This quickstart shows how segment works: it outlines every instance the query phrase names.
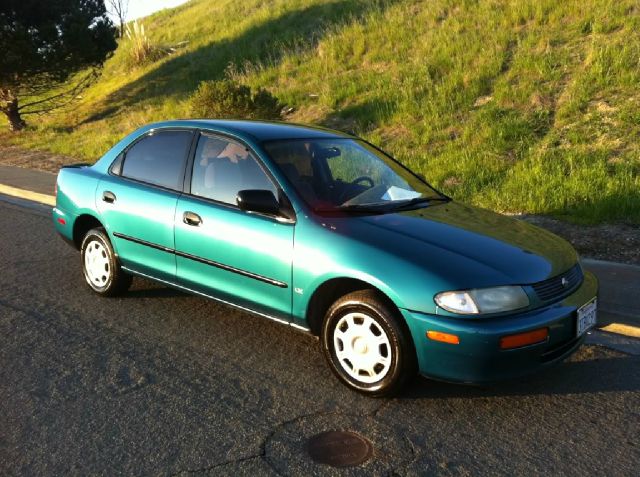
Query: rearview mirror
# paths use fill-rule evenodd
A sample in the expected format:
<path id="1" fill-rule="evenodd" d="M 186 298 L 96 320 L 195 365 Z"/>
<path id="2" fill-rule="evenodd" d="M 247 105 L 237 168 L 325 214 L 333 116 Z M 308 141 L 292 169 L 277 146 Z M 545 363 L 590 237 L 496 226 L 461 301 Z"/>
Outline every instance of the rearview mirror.
<path id="1" fill-rule="evenodd" d="M 339 148 L 337 147 L 326 147 L 328 148 L 323 148 L 319 149 L 316 153 L 316 158 L 325 159 L 327 159 L 340 156 L 341 152 Z"/>
<path id="2" fill-rule="evenodd" d="M 246 211 L 275 215 L 279 213 L 280 206 L 272 191 L 266 190 L 242 190 L 238 192 L 236 199 L 237 204 L 240 209 Z"/>

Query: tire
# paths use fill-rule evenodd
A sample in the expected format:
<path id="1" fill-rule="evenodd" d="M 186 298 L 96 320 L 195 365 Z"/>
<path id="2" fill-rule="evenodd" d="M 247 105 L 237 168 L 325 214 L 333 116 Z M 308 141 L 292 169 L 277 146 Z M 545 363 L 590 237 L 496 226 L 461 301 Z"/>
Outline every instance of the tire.
<path id="1" fill-rule="evenodd" d="M 132 280 L 132 276 L 123 271 L 114 252 L 107 234 L 103 228 L 93 228 L 85 236 L 82 242 L 81 249 L 82 269 L 86 282 L 94 292 L 102 296 L 110 297 L 119 295 L 127 291 L 131 284 Z"/>
<path id="2" fill-rule="evenodd" d="M 326 313 L 321 332 L 321 346 L 326 359 L 335 375 L 350 388 L 364 394 L 375 397 L 391 396 L 399 391 L 417 373 L 417 362 L 414 346 L 405 323 L 385 297 L 373 290 L 363 290 L 347 294 L 336 301 Z"/>

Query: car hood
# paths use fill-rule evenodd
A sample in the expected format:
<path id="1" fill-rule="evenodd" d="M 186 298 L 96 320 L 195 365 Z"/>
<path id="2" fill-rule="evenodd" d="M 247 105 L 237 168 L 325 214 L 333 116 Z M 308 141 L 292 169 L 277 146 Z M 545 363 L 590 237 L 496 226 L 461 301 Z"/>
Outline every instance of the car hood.
<path id="1" fill-rule="evenodd" d="M 577 254 L 571 245 L 563 239 L 545 230 L 522 221 L 485 210 L 451 201 L 446 203 L 436 203 L 424 208 L 394 213 L 359 217 L 358 238 L 430 271 L 452 283 L 467 287 L 479 287 L 512 284 L 525 284 L 534 283 L 564 272 L 577 262 Z"/>

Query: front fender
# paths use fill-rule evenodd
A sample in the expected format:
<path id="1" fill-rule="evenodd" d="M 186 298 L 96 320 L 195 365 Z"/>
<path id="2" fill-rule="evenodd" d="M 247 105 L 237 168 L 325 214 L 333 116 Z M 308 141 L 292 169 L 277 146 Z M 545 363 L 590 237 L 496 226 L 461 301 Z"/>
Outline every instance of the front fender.
<path id="1" fill-rule="evenodd" d="M 428 313 L 436 313 L 432 290 L 446 286 L 439 277 L 433 276 L 425 269 L 392 254 L 384 248 L 365 243 L 340 231 L 329 223 L 316 222 L 308 217 L 301 217 L 296 227 L 293 263 L 293 276 L 292 313 L 294 322 L 307 327 L 306 321 L 310 301 L 314 293 L 323 284 L 332 279 L 343 278 L 359 280 L 381 291 L 400 309 L 419 310 Z"/>

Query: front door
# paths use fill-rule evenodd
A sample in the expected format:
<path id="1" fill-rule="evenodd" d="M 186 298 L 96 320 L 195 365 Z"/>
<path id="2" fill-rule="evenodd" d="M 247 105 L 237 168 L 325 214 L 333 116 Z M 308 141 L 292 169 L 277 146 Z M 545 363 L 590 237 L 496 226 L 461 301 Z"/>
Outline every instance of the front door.
<path id="1" fill-rule="evenodd" d="M 178 199 L 175 217 L 175 239 L 178 282 L 185 286 L 228 302 L 290 322 L 292 261 L 294 224 L 280 221 L 273 217 L 245 212 L 237 207 L 235 199 L 238 191 L 245 189 L 267 189 L 277 194 L 277 189 L 256 158 L 245 146 L 230 139 L 203 134 L 199 139 L 193 162 L 190 193 L 182 196 Z"/>

